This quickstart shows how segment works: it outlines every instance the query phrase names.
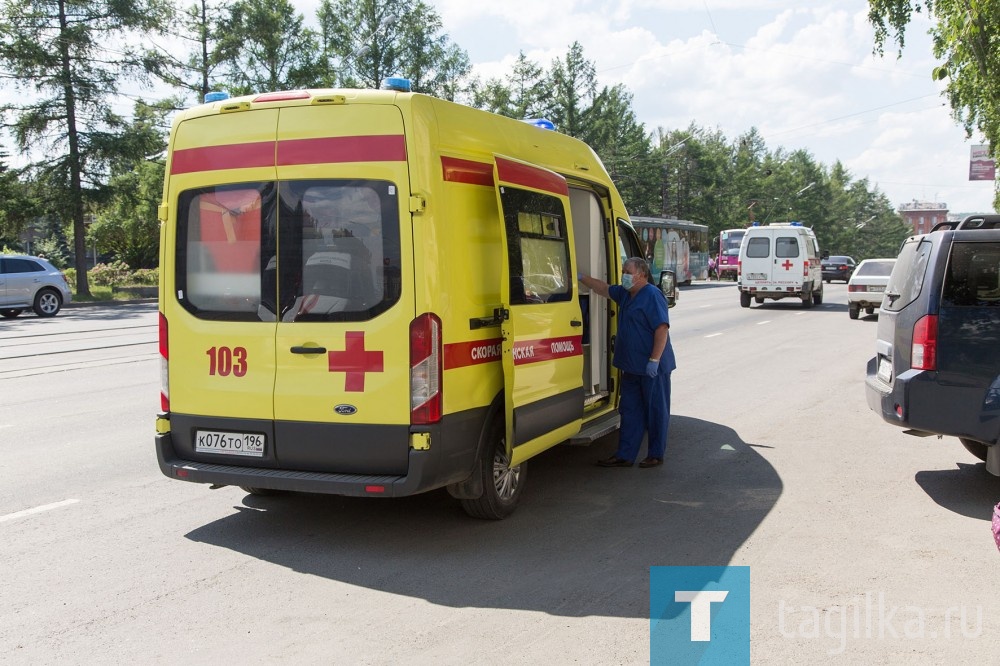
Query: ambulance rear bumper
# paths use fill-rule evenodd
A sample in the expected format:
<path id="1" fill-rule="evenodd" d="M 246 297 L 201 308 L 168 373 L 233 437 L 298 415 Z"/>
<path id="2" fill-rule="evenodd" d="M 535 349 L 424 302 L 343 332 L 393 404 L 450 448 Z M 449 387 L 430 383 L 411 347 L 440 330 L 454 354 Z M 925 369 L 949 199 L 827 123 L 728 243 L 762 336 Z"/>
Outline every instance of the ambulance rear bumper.
<path id="1" fill-rule="evenodd" d="M 197 483 L 350 496 L 379 497 L 402 497 L 431 490 L 464 480 L 471 474 L 475 450 L 443 459 L 431 450 L 410 450 L 408 454 L 408 467 L 406 475 L 376 474 L 354 474 L 257 467 L 182 459 L 175 450 L 170 432 L 155 435 L 155 444 L 160 471 L 169 478 Z"/>

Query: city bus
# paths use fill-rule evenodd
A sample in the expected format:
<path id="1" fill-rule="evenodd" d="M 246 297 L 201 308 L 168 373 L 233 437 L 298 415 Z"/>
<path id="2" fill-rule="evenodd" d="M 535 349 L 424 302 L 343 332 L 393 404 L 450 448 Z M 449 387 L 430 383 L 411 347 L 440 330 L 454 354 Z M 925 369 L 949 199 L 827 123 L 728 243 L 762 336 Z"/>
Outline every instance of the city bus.
<path id="1" fill-rule="evenodd" d="M 729 279 L 736 280 L 738 271 L 738 261 L 741 241 L 746 233 L 746 229 L 727 229 L 720 231 L 718 247 L 717 269 L 720 279 Z"/>
<path id="2" fill-rule="evenodd" d="M 631 220 L 643 246 L 646 260 L 650 263 L 651 272 L 656 282 L 661 270 L 674 270 L 678 284 L 687 285 L 693 280 L 703 280 L 708 278 L 709 245 L 709 234 L 707 225 L 684 220 L 633 216 Z"/>

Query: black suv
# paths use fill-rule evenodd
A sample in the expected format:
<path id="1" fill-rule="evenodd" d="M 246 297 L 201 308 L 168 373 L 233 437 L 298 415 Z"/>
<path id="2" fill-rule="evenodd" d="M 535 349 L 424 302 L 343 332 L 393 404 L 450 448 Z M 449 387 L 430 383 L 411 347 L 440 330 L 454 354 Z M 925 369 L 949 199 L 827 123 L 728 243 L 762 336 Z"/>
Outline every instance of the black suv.
<path id="1" fill-rule="evenodd" d="M 886 421 L 907 429 L 909 434 L 958 436 L 968 450 L 987 463 L 987 470 L 1000 477 L 1000 349 L 1000 215 L 978 215 L 927 234 L 910 237 L 903 244 L 887 285 L 877 327 L 876 354 L 867 364 L 866 397 L 868 405 Z"/>
<path id="2" fill-rule="evenodd" d="M 841 280 L 848 283 L 856 267 L 856 262 L 852 257 L 839 255 L 840 256 L 832 256 L 822 259 L 821 264 L 821 269 L 822 279 L 828 283 L 834 280 Z"/>

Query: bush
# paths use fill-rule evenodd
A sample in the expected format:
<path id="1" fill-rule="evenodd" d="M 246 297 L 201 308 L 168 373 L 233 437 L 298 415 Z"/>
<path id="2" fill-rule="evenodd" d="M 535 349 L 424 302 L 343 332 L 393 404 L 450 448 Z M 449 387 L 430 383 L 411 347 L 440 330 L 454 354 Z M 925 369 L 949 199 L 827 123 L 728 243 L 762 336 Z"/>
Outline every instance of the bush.
<path id="1" fill-rule="evenodd" d="M 158 284 L 159 271 L 157 267 L 152 269 L 138 269 L 133 272 L 130 284 L 148 286 L 154 286 Z"/>
<path id="2" fill-rule="evenodd" d="M 99 263 L 92 268 L 88 273 L 89 278 L 92 283 L 99 286 L 118 286 L 126 284 L 130 281 L 132 272 L 127 264 L 121 261 L 115 261 L 109 264 Z"/>

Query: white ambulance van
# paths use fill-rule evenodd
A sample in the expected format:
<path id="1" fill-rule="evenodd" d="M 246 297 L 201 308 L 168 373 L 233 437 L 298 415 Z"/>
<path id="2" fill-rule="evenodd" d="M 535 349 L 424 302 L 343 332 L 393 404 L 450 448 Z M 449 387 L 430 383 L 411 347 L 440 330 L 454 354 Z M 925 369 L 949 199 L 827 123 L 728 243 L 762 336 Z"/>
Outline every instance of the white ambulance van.
<path id="1" fill-rule="evenodd" d="M 512 512 L 524 486 L 528 459 L 561 442 L 586 443 L 617 428 L 617 374 L 610 364 L 617 322 L 614 303 L 580 289 L 578 271 L 619 283 L 622 259 L 642 253 L 621 198 L 596 154 L 584 143 L 551 130 L 419 94 L 395 90 L 299 90 L 212 101 L 178 114 L 171 131 L 162 206 L 159 313 L 162 390 L 155 443 L 161 472 L 173 479 L 240 487 L 253 494 L 293 491 L 376 497 L 403 496 L 446 487 L 473 516 L 498 520 Z"/>
<path id="2" fill-rule="evenodd" d="M 790 222 L 751 227 L 747 229 L 740 246 L 737 281 L 740 294 L 740 305 L 745 308 L 750 307 L 751 299 L 760 305 L 766 299 L 799 298 L 803 307 L 821 304 L 823 297 L 823 287 L 820 250 L 815 234 L 812 230 L 798 222 Z"/>

